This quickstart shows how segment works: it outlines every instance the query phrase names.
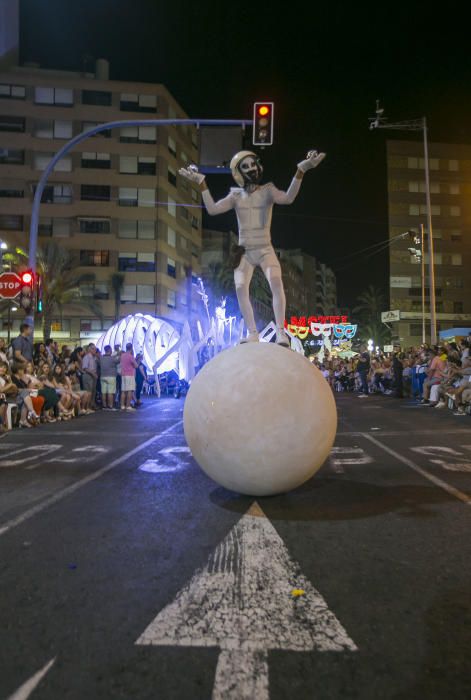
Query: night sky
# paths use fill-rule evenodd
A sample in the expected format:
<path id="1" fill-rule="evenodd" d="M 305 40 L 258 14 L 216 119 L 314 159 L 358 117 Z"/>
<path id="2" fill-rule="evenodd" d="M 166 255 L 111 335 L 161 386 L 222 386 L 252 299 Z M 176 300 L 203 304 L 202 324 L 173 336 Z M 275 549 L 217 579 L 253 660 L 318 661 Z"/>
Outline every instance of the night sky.
<path id="1" fill-rule="evenodd" d="M 390 119 L 397 120 L 428 116 L 431 141 L 471 143 L 471 61 L 468 30 L 462 14 L 463 4 L 448 2 L 434 15 L 431 4 L 419 3 L 415 10 L 411 3 L 319 3 L 291 2 L 283 12 L 273 3 L 197 2 L 193 0 L 22 0 L 21 23 L 21 61 L 38 61 L 42 67 L 81 70 L 85 56 L 110 59 L 112 79 L 164 83 L 191 117 L 250 118 L 253 100 L 268 99 L 276 102 L 275 146 L 262 151 L 266 179 L 283 188 L 288 186 L 297 163 L 311 147 L 328 152 L 323 164 L 305 177 L 300 195 L 292 206 L 275 208 L 272 231 L 275 246 L 300 247 L 336 269 L 340 304 L 351 306 L 355 296 L 370 283 L 388 290 L 387 254 L 369 258 L 351 257 L 356 251 L 387 238 L 387 211 L 385 138 L 408 138 L 403 132 L 368 131 L 368 117 L 374 116 L 375 99 L 380 98 Z M 228 176 L 207 178 L 214 195 L 223 195 L 232 182 Z M 235 218 L 230 215 L 209 221 L 213 228 L 235 227 Z"/>

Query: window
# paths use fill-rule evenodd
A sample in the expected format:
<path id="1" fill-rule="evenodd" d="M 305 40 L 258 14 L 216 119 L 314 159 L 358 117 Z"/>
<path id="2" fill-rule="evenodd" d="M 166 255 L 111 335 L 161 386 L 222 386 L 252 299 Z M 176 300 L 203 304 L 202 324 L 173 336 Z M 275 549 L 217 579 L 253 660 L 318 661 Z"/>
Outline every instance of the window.
<path id="1" fill-rule="evenodd" d="M 102 321 L 98 319 L 89 320 L 87 319 L 81 319 L 80 324 L 80 331 L 99 331 L 106 330 L 113 325 L 113 320 L 106 320 Z"/>
<path id="2" fill-rule="evenodd" d="M 22 86 L 7 84 L 0 84 L 0 98 L 5 99 L 25 99 L 26 95 L 26 87 Z"/>
<path id="3" fill-rule="evenodd" d="M 50 202 L 62 204 L 68 204 L 72 202 L 72 185 L 68 184 L 54 184 L 45 188 L 43 195 L 46 194 L 46 190 L 52 189 L 52 199 L 47 200 Z"/>
<path id="4" fill-rule="evenodd" d="M 463 313 L 464 311 L 464 305 L 462 301 L 454 301 L 453 304 L 453 313 Z"/>
<path id="5" fill-rule="evenodd" d="M 109 219 L 91 218 L 79 218 L 80 229 L 80 233 L 101 234 L 107 234 L 111 232 L 111 223 Z"/>
<path id="6" fill-rule="evenodd" d="M 93 286 L 93 290 L 92 294 L 94 299 L 99 299 L 104 300 L 109 299 L 109 285 L 105 282 L 96 282 Z"/>
<path id="7" fill-rule="evenodd" d="M 43 104 L 63 106 L 73 106 L 73 90 L 66 88 L 40 87 L 35 87 L 35 104 Z"/>
<path id="8" fill-rule="evenodd" d="M 4 188 L 0 189 L 0 198 L 23 198 L 24 196 L 24 190 L 22 189 L 8 188 L 2 189 Z"/>
<path id="9" fill-rule="evenodd" d="M 407 167 L 410 169 L 425 169 L 425 162 L 423 158 L 412 157 L 408 157 L 407 162 Z M 439 159 L 433 158 L 429 158 L 429 170 L 439 170 Z"/>
<path id="10" fill-rule="evenodd" d="M 137 271 L 142 272 L 155 272 L 155 253 L 137 253 Z"/>
<path id="11" fill-rule="evenodd" d="M 451 241 L 454 242 L 460 242 L 462 239 L 462 234 L 460 230 L 452 230 L 451 233 Z"/>
<path id="12" fill-rule="evenodd" d="M 133 252 L 120 252 L 118 258 L 118 270 L 124 272 L 135 272 L 137 269 L 137 253 Z"/>
<path id="13" fill-rule="evenodd" d="M 120 173 L 129 174 L 154 175 L 156 174 L 156 157 L 130 156 L 120 156 Z"/>
<path id="14" fill-rule="evenodd" d="M 449 168 L 448 166 L 449 171 L 458 171 L 459 169 L 459 161 L 456 159 L 450 159 L 448 164 Z"/>
<path id="15" fill-rule="evenodd" d="M 182 248 L 182 249 L 186 250 L 188 246 L 188 242 L 186 238 L 183 236 L 181 236 L 180 239 L 180 244 Z"/>
<path id="16" fill-rule="evenodd" d="M 109 250 L 80 250 L 80 266 L 92 266 L 105 267 L 109 266 Z"/>
<path id="17" fill-rule="evenodd" d="M 93 105 L 106 106 L 110 106 L 112 103 L 112 94 L 106 91 L 102 91 L 82 90 L 82 104 Z"/>
<path id="18" fill-rule="evenodd" d="M 167 306 L 170 308 L 175 308 L 176 306 L 176 294 L 174 290 L 167 290 Z"/>
<path id="19" fill-rule="evenodd" d="M 137 285 L 137 302 L 142 303 L 153 304 L 155 301 L 155 290 L 153 285 Z"/>
<path id="20" fill-rule="evenodd" d="M 52 218 L 40 218 L 38 227 L 38 231 L 39 235 L 50 236 L 52 236 L 52 230 L 53 232 L 52 223 Z"/>
<path id="21" fill-rule="evenodd" d="M 52 153 L 47 153 L 35 152 L 33 155 L 33 168 L 37 170 L 45 170 L 52 158 L 54 154 Z M 66 156 L 58 161 L 54 167 L 54 172 L 72 172 L 72 160 L 71 156 Z"/>
<path id="22" fill-rule="evenodd" d="M 192 200 L 195 202 L 198 202 L 199 200 L 198 192 L 192 188 L 191 191 Z"/>
<path id="23" fill-rule="evenodd" d="M 170 227 L 168 227 L 167 232 L 167 241 L 168 245 L 172 247 L 176 247 L 176 233 L 174 229 Z"/>
<path id="24" fill-rule="evenodd" d="M 176 201 L 169 197 L 168 200 L 168 212 L 171 216 L 176 217 Z"/>
<path id="25" fill-rule="evenodd" d="M 137 207 L 137 187 L 120 187 L 118 193 L 118 202 L 120 207 Z"/>
<path id="26" fill-rule="evenodd" d="M 426 191 L 425 182 L 411 181 L 409 183 L 409 192 L 416 192 L 425 193 Z M 440 189 L 440 184 L 435 182 L 430 182 L 430 192 L 433 194 L 439 194 L 441 190 Z"/>
<path id="27" fill-rule="evenodd" d="M 8 116 L 0 116 L 0 132 L 24 133 L 25 129 L 25 118 L 21 117 L 6 115 Z"/>
<path id="28" fill-rule="evenodd" d="M 81 201 L 110 201 L 110 186 L 102 185 L 81 185 Z"/>
<path id="29" fill-rule="evenodd" d="M 138 191 L 138 207 L 155 207 L 155 189 L 139 188 Z"/>
<path id="30" fill-rule="evenodd" d="M 459 266 L 462 265 L 462 257 L 461 253 L 453 253 L 451 256 L 451 264 L 455 266 Z"/>
<path id="31" fill-rule="evenodd" d="M 53 125 L 53 138 L 60 139 L 71 139 L 73 135 L 73 126 L 71 121 L 61 120 L 54 120 Z"/>
<path id="32" fill-rule="evenodd" d="M 123 285 L 121 293 L 121 303 L 136 303 L 136 285 Z"/>
<path id="33" fill-rule="evenodd" d="M 138 174 L 143 175 L 156 175 L 156 157 L 147 157 L 139 156 L 138 161 Z"/>
<path id="34" fill-rule="evenodd" d="M 442 257 L 442 253 L 439 253 L 435 252 L 434 255 L 434 264 L 437 265 L 441 265 L 443 262 Z M 425 264 L 429 265 L 429 254 L 425 252 L 424 256 Z"/>
<path id="35" fill-rule="evenodd" d="M 23 230 L 23 216 L 17 215 L 4 214 L 0 214 L 0 230 L 10 230 L 19 231 Z"/>
<path id="36" fill-rule="evenodd" d="M 171 119 L 176 119 L 177 117 L 177 113 L 174 107 L 170 105 L 169 104 L 168 111 L 168 118 Z"/>
<path id="37" fill-rule="evenodd" d="M 82 124 L 82 131 L 86 131 L 95 127 L 99 126 L 103 122 L 97 122 L 83 121 Z M 101 131 L 94 135 L 90 138 L 100 137 L 111 138 L 111 132 L 110 128 L 105 130 Z"/>
<path id="38" fill-rule="evenodd" d="M 4 148 L 0 148 L 0 164 L 24 164 L 24 150 L 20 150 Z"/>
<path id="39" fill-rule="evenodd" d="M 427 208 L 425 204 L 423 205 L 413 204 L 409 204 L 409 216 L 422 215 L 427 215 Z M 431 205 L 431 210 L 432 216 L 441 216 L 441 209 L 440 205 Z"/>
<path id="40" fill-rule="evenodd" d="M 187 209 L 183 206 L 179 206 L 179 216 L 185 220 L 189 220 L 189 214 Z"/>
<path id="41" fill-rule="evenodd" d="M 187 154 L 182 150 L 180 154 L 180 158 L 185 162 L 183 163 L 188 163 L 188 159 L 189 161 Z"/>
<path id="42" fill-rule="evenodd" d="M 153 95 L 142 95 L 122 93 L 120 99 L 120 109 L 123 111 L 129 111 L 151 113 L 157 112 L 157 96 Z"/>
<path id="43" fill-rule="evenodd" d="M 109 153 L 82 152 L 81 161 L 81 168 L 107 169 L 111 169 L 111 158 Z"/>
<path id="44" fill-rule="evenodd" d="M 197 230 L 199 227 L 199 221 L 197 217 L 193 216 L 191 216 L 191 227 Z"/>
<path id="45" fill-rule="evenodd" d="M 461 207 L 456 205 L 452 205 L 451 207 L 450 205 L 450 215 L 453 216 L 460 216 L 461 214 Z"/>
<path id="46" fill-rule="evenodd" d="M 168 149 L 171 154 L 175 157 L 177 155 L 176 144 L 175 140 L 170 136 L 168 136 Z"/>
<path id="47" fill-rule="evenodd" d="M 167 266 L 167 275 L 173 278 L 176 278 L 176 264 L 175 260 L 169 257 L 168 259 Z"/>
<path id="48" fill-rule="evenodd" d="M 146 143 L 151 144 L 156 143 L 156 127 L 150 126 L 133 126 L 129 127 L 123 127 L 120 131 L 120 142 L 125 143 Z"/>
<path id="49" fill-rule="evenodd" d="M 176 171 L 170 166 L 168 166 L 168 173 L 167 178 L 169 183 L 176 187 L 177 183 Z"/>
<path id="50" fill-rule="evenodd" d="M 452 195 L 459 195 L 460 193 L 460 184 L 456 183 L 451 183 L 449 187 L 449 193 Z"/>
<path id="51" fill-rule="evenodd" d="M 155 222 L 151 221 L 137 221 L 119 220 L 118 225 L 118 237 L 123 238 L 138 239 L 155 239 Z"/>
<path id="52" fill-rule="evenodd" d="M 69 237 L 71 232 L 71 220 L 62 218 L 54 218 L 52 221 L 52 235 L 55 237 L 61 237 L 59 238 Z"/>

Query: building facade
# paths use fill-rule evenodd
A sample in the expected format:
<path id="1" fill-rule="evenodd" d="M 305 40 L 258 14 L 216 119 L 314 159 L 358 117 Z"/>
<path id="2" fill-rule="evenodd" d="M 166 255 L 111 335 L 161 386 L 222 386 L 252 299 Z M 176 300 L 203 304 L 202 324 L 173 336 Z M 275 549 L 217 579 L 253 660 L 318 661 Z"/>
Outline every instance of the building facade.
<path id="1" fill-rule="evenodd" d="M 430 143 L 429 147 L 433 242 L 434 246 L 437 330 L 471 325 L 471 145 Z M 423 147 L 420 142 L 388 140 L 387 146 L 388 201 L 389 209 L 389 236 L 392 240 L 409 230 L 419 233 L 421 223 L 427 228 Z M 394 340 L 404 346 L 420 344 L 422 340 L 422 285 L 420 260 L 408 249 L 415 246 L 408 236 L 390 243 L 390 310 L 400 310 L 401 320 L 392 324 Z M 426 340 L 430 341 L 430 308 L 428 255 L 425 254 L 425 282 Z M 426 235 L 425 250 L 428 246 Z"/>
<path id="2" fill-rule="evenodd" d="M 178 168 L 199 160 L 196 128 L 188 126 L 160 126 L 146 125 L 104 131 L 76 146 L 55 168 L 44 191 L 40 214 L 39 246 L 50 240 L 71 251 L 74 268 L 79 272 L 93 272 L 97 281 L 82 290 L 84 296 L 94 298 L 101 306 L 103 322 L 81 306 L 65 307 L 61 319 L 55 317 L 51 336 L 66 342 L 85 342 L 98 336 L 119 317 L 138 312 L 154 314 L 181 324 L 198 308 L 198 296 L 191 282 L 200 274 L 201 234 L 201 203 L 199 191 L 178 175 Z M 50 158 L 72 137 L 98 124 L 121 120 L 188 118 L 184 111 L 162 84 L 110 81 L 107 61 L 98 60 L 95 74 L 45 70 L 37 67 L 14 67 L 0 73 L 0 239 L 10 247 L 28 247 L 30 216 L 35 187 Z M 116 315 L 112 279 L 117 272 L 125 276 Z"/>
<path id="3" fill-rule="evenodd" d="M 287 317 L 303 315 L 332 315 L 337 313 L 337 290 L 335 273 L 326 265 L 320 262 L 314 257 L 299 249 L 288 250 L 282 249 L 277 249 L 277 254 L 281 262 L 285 289 L 287 300 Z"/>

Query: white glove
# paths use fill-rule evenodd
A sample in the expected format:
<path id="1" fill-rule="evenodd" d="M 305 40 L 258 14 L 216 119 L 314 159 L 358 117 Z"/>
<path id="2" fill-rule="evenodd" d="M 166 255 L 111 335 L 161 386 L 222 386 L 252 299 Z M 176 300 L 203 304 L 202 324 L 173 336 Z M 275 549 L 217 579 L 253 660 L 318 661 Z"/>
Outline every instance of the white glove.
<path id="1" fill-rule="evenodd" d="M 195 183 L 201 185 L 205 179 L 204 175 L 198 172 L 198 168 L 194 165 L 190 165 L 188 168 L 180 168 L 178 171 L 179 175 L 183 176 L 190 181 Z"/>
<path id="2" fill-rule="evenodd" d="M 322 161 L 326 155 L 325 153 L 319 153 L 314 150 L 308 152 L 306 159 L 297 164 L 298 169 L 305 173 L 305 172 L 318 166 Z"/>

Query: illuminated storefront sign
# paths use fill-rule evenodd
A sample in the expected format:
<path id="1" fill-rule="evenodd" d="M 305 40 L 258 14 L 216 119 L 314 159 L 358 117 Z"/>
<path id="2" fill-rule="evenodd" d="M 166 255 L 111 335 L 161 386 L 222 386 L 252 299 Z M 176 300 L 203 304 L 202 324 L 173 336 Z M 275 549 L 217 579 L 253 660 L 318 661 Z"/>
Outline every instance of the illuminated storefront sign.
<path id="1" fill-rule="evenodd" d="M 348 316 L 318 316 L 300 317 L 292 316 L 289 323 L 285 323 L 287 330 L 301 340 L 305 340 L 310 333 L 315 337 L 331 338 L 335 341 L 350 340 L 356 335 L 357 329 L 357 324 L 348 323 Z"/>

